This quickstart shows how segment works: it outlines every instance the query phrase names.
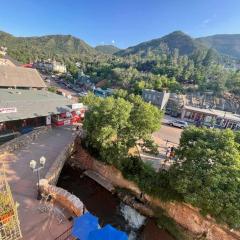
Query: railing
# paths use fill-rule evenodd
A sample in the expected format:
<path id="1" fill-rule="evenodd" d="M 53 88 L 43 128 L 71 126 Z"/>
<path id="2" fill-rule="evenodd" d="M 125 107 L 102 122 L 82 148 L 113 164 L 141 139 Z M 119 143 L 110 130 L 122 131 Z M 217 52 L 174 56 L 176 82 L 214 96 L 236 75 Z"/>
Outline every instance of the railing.
<path id="1" fill-rule="evenodd" d="M 57 240 L 74 240 L 77 239 L 73 237 L 71 233 L 72 233 L 72 226 L 56 238 L 54 239 Z"/>

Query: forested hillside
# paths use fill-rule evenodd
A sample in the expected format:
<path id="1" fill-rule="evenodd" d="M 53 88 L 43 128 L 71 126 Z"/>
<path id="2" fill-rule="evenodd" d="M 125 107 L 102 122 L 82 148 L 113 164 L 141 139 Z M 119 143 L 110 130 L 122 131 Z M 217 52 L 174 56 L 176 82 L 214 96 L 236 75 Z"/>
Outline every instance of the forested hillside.
<path id="1" fill-rule="evenodd" d="M 199 38 L 197 40 L 199 43 L 203 44 L 208 47 L 216 49 L 219 53 L 223 54 L 236 58 L 240 59 L 240 34 L 219 34 L 221 35 L 217 35 Z"/>
<path id="2" fill-rule="evenodd" d="M 95 49 L 99 52 L 106 54 L 110 54 L 111 55 L 119 51 L 120 49 L 115 46 L 111 45 L 98 45 L 100 46 L 96 46 Z"/>
<path id="3" fill-rule="evenodd" d="M 8 47 L 8 53 L 10 56 L 23 63 L 26 63 L 30 61 L 34 61 L 36 59 L 42 59 L 55 58 L 63 61 L 66 59 L 82 58 L 92 56 L 99 54 L 95 49 L 90 46 L 82 40 L 74 37 L 70 35 L 53 35 L 38 37 L 14 37 L 14 36 L 4 32 L 0 32 L 0 46 L 4 46 Z"/>
<path id="4" fill-rule="evenodd" d="M 161 38 L 142 43 L 124 50 L 120 50 L 112 55 L 116 48 L 112 46 L 101 46 L 94 48 L 83 41 L 70 35 L 55 35 L 39 37 L 16 37 L 0 31 L 0 46 L 7 46 L 9 55 L 22 63 L 26 63 L 39 59 L 43 59 L 54 58 L 67 64 L 69 70 L 73 72 L 73 76 L 77 75 L 78 70 L 82 70 L 91 77 L 94 82 L 105 80 L 107 87 L 111 87 L 124 88 L 136 93 L 141 93 L 142 89 L 147 88 L 159 90 L 168 89 L 173 92 L 202 91 L 213 91 L 214 94 L 221 95 L 226 91 L 240 95 L 240 72 L 230 68 L 234 65 L 234 60 L 230 57 L 221 54 L 209 45 L 192 38 L 183 32 L 177 31 Z M 78 61 L 78 67 L 74 64 Z"/>
<path id="5" fill-rule="evenodd" d="M 169 52 L 173 52 L 177 48 L 179 53 L 181 55 L 190 55 L 194 53 L 195 51 L 200 50 L 206 50 L 207 48 L 203 45 L 186 34 L 180 31 L 176 31 L 174 32 L 161 38 L 156 39 L 141 43 L 137 45 L 118 52 L 117 55 L 122 56 L 124 56 L 133 54 L 137 54 L 146 55 L 150 50 L 152 53 L 159 54 L 165 53 Z"/>

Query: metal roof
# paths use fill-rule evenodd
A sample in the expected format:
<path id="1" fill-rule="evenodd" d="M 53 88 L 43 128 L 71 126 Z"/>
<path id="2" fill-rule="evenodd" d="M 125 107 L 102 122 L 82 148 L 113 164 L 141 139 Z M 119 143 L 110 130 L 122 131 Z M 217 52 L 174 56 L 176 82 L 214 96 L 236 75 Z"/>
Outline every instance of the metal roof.
<path id="1" fill-rule="evenodd" d="M 28 68 L 20 67 L 5 65 L 0 65 L 0 87 L 16 87 L 37 88 L 46 88 L 46 85 L 36 69 L 32 69 Z"/>
<path id="2" fill-rule="evenodd" d="M 10 108 L 16 108 L 16 112 L 0 113 L 0 122 L 3 122 L 23 119 L 32 118 L 43 116 L 47 116 L 51 114 L 56 114 L 72 110 L 71 109 L 71 105 L 72 105 L 71 101 L 64 97 L 63 96 L 52 93 L 45 90 L 18 90 L 0 89 L 0 110 Z"/>

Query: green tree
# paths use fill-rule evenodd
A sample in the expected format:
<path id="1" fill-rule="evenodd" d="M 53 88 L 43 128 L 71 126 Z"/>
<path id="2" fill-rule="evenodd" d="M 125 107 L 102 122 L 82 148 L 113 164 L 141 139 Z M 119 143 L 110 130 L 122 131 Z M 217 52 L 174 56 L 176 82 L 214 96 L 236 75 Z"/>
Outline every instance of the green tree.
<path id="1" fill-rule="evenodd" d="M 134 147 L 135 147 L 139 140 L 145 141 L 145 139 L 149 140 L 152 132 L 160 128 L 161 113 L 157 108 L 150 104 L 146 103 L 138 96 L 130 95 L 127 100 L 120 98 L 115 98 L 111 97 L 105 98 L 100 98 L 96 99 L 94 96 L 90 95 L 82 102 L 87 103 L 89 109 L 86 114 L 83 126 L 87 133 L 87 141 L 94 149 L 98 151 L 101 159 L 109 164 L 113 164 L 120 168 L 121 168 L 122 162 L 129 157 L 129 150 Z"/>
<path id="2" fill-rule="evenodd" d="M 237 138 L 233 131 L 229 130 L 203 129 L 191 127 L 185 130 L 182 134 L 179 148 L 177 154 L 179 158 L 182 162 L 174 165 L 169 172 L 169 179 L 171 188 L 181 195 L 185 201 L 199 208 L 204 215 L 209 213 L 219 221 L 224 223 L 228 223 L 231 227 L 238 228 L 240 227 L 240 181 L 240 144 L 236 140 Z"/>
<path id="3" fill-rule="evenodd" d="M 67 64 L 67 68 L 68 72 L 70 72 L 71 75 L 75 78 L 79 77 L 78 76 L 79 69 L 78 68 L 76 65 L 70 62 Z"/>

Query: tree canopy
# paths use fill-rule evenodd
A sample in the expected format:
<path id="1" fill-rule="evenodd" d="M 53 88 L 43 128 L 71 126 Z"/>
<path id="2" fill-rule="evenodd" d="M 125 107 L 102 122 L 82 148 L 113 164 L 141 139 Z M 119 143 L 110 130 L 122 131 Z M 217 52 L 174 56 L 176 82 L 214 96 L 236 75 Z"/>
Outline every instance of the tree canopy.
<path id="1" fill-rule="evenodd" d="M 204 215 L 209 214 L 221 223 L 226 223 L 233 228 L 240 228 L 240 133 L 229 130 L 224 130 L 190 127 L 184 130 L 181 137 L 179 147 L 176 152 L 177 162 L 172 165 L 168 171 L 164 170 L 157 172 L 149 165 L 143 162 L 138 155 L 131 154 L 131 149 L 137 145 L 142 147 L 153 148 L 153 143 L 151 137 L 152 132 L 156 131 L 160 126 L 161 112 L 155 107 L 150 104 L 146 103 L 138 96 L 132 94 L 128 95 L 124 90 L 116 91 L 114 96 L 103 99 L 90 94 L 84 98 L 84 103 L 89 106 L 89 110 L 86 114 L 83 126 L 87 133 L 86 143 L 93 149 L 99 159 L 120 169 L 125 177 L 136 182 L 142 191 L 165 200 L 172 200 L 183 201 L 199 208 Z"/>
<path id="2" fill-rule="evenodd" d="M 88 105 L 89 110 L 86 114 L 83 126 L 87 133 L 89 144 L 99 152 L 101 158 L 108 163 L 120 166 L 123 160 L 129 157 L 129 150 L 134 147 L 139 140 L 144 141 L 150 140 L 152 132 L 153 132 L 160 128 L 161 113 L 157 108 L 150 104 L 143 101 L 139 96 L 131 95 L 126 99 L 118 97 L 98 98 L 90 94 L 85 98 L 83 99 L 84 103 Z"/>
<path id="3" fill-rule="evenodd" d="M 221 222 L 228 223 L 231 227 L 240 228 L 240 150 L 239 133 L 235 133 L 230 130 L 224 130 L 193 128 L 185 129 L 182 135 L 179 148 L 177 154 L 179 158 L 182 162 L 174 165 L 169 172 L 169 177 L 170 187 L 182 196 L 185 201 L 200 208 L 203 214 L 209 213 L 214 217 Z"/>

